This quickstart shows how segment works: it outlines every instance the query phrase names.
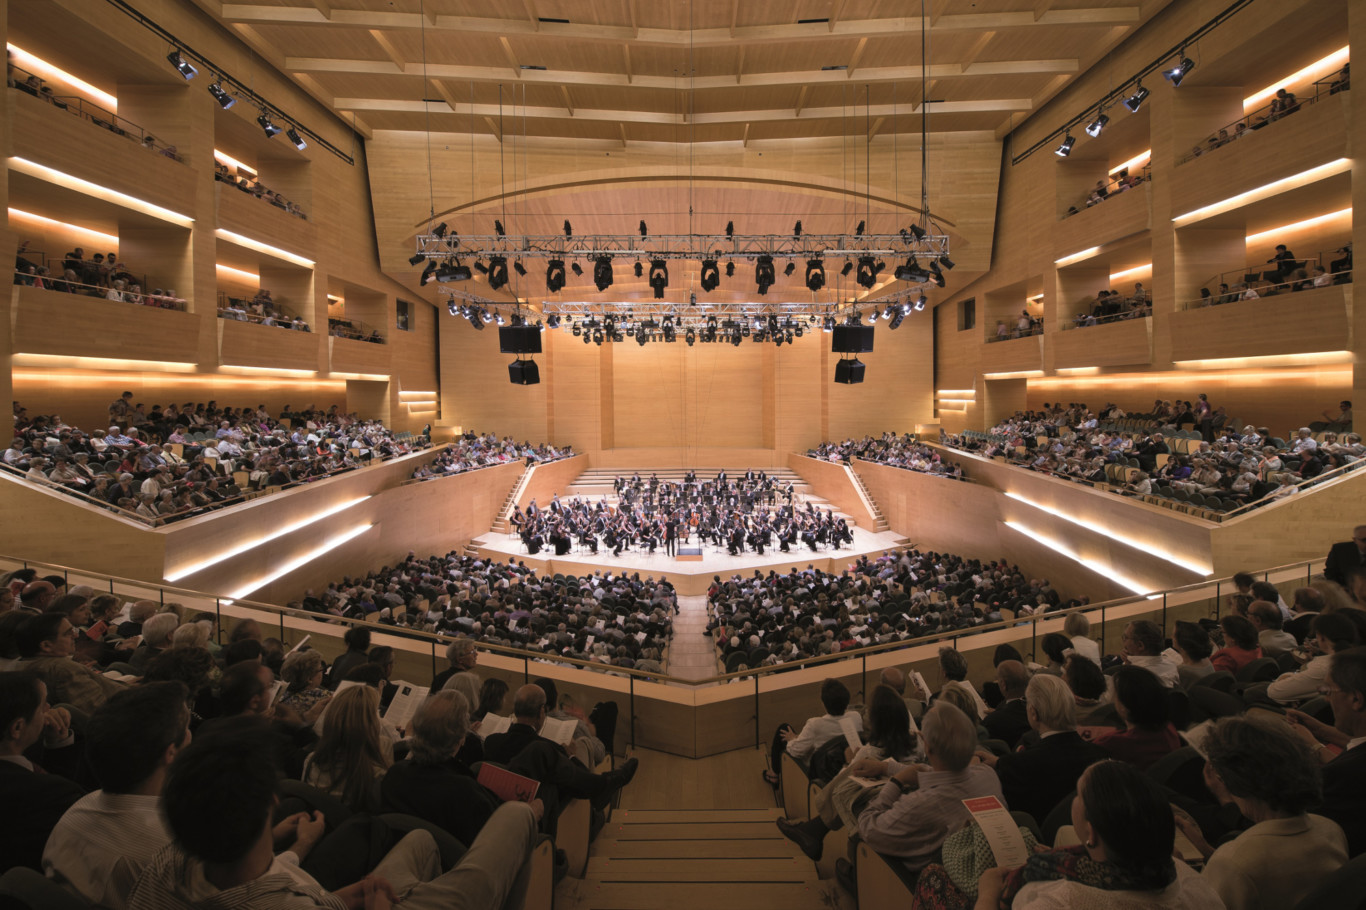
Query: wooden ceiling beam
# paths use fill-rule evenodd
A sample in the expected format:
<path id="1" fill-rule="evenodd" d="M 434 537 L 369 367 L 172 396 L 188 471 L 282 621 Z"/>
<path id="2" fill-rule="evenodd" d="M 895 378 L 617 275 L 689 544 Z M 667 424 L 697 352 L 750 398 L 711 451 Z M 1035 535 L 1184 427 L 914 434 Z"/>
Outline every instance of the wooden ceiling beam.
<path id="1" fill-rule="evenodd" d="M 858 65 L 866 49 L 868 41 L 868 37 L 864 37 L 859 40 L 846 68 L 845 74 L 849 78 L 853 77 L 858 67 Z"/>
<path id="2" fill-rule="evenodd" d="M 870 141 L 877 136 L 887 121 L 887 117 L 879 117 L 872 125 L 868 132 L 867 139 Z"/>
<path id="3" fill-rule="evenodd" d="M 503 140 L 502 132 L 498 125 L 492 117 L 486 116 L 483 118 L 491 133 L 499 142 L 501 144 Z"/>
<path id="4" fill-rule="evenodd" d="M 570 117 L 573 117 L 575 113 L 574 105 L 567 86 L 561 84 L 559 87 L 567 110 Z"/>
<path id="5" fill-rule="evenodd" d="M 623 121 L 618 120 L 618 124 L 621 144 L 624 149 L 627 145 L 626 129 Z"/>
<path id="6" fill-rule="evenodd" d="M 515 77 L 521 79 L 522 71 L 518 61 L 511 47 L 510 42 L 506 36 L 499 36 L 499 41 L 507 61 Z"/>
<path id="7" fill-rule="evenodd" d="M 823 23 L 788 23 L 738 27 L 738 0 L 733 0 L 731 27 L 695 29 L 640 28 L 635 25 L 609 26 L 585 23 L 533 23 L 524 18 L 486 18 L 437 15 L 429 27 L 460 32 L 534 36 L 591 41 L 630 41 L 637 44 L 682 47 L 711 47 L 729 45 L 736 41 L 755 43 L 783 43 L 833 35 L 846 38 L 919 36 L 922 21 L 917 17 L 852 20 Z M 1106 8 L 1050 9 L 1037 17 L 1034 8 L 1018 12 L 942 14 L 930 27 L 937 32 L 1023 30 L 1071 26 L 1136 26 L 1142 19 L 1139 5 Z M 420 28 L 424 22 L 419 14 L 332 8 L 328 16 L 315 7 L 297 6 L 289 7 L 224 3 L 222 17 L 227 23 L 252 23 L 262 25 L 322 25 L 387 29 Z"/>
<path id="8" fill-rule="evenodd" d="M 638 0 L 629 0 L 628 7 L 632 37 L 635 38 L 639 36 L 638 13 Z"/>
<path id="9" fill-rule="evenodd" d="M 730 25 L 729 32 L 732 39 L 736 37 L 738 21 L 738 17 L 740 6 L 740 0 L 732 0 L 731 20 Z"/>
<path id="10" fill-rule="evenodd" d="M 406 66 L 406 61 L 386 34 L 379 30 L 372 29 L 368 32 L 379 47 L 402 72 Z"/>
<path id="11" fill-rule="evenodd" d="M 742 148 L 748 148 L 750 127 L 750 123 L 745 122 L 742 137 Z"/>
<path id="12" fill-rule="evenodd" d="M 810 85 L 803 85 L 799 92 L 797 103 L 794 110 L 794 117 L 800 117 L 803 109 L 806 106 Z"/>
<path id="13" fill-rule="evenodd" d="M 995 36 L 996 31 L 986 31 L 977 37 L 967 51 L 960 56 L 958 60 L 959 64 L 966 70 L 974 63 Z"/>
<path id="14" fill-rule="evenodd" d="M 530 22 L 534 31 L 539 31 L 541 26 L 540 19 L 536 9 L 534 0 L 523 0 L 523 4 L 526 10 L 528 19 Z"/>
<path id="15" fill-rule="evenodd" d="M 834 31 L 840 19 L 846 0 L 832 0 L 828 15 L 828 28 L 830 32 Z"/>
<path id="16" fill-rule="evenodd" d="M 444 81 L 433 78 L 428 80 L 437 93 L 447 104 L 454 112 L 462 103 Z"/>
<path id="17" fill-rule="evenodd" d="M 325 19 L 330 19 L 332 14 L 330 3 L 326 0 L 312 0 L 313 6 L 322 14 Z"/>
<path id="18" fill-rule="evenodd" d="M 931 78 L 949 79 L 970 77 L 1045 74 L 1075 75 L 1079 69 L 1078 59 L 1034 59 L 977 62 L 966 68 L 958 63 L 933 64 L 927 69 Z M 518 71 L 518 80 L 533 84 L 561 84 L 604 87 L 632 87 L 673 90 L 676 86 L 675 77 L 638 75 L 628 72 L 544 71 Z M 756 73 L 736 79 L 731 75 L 700 76 L 690 82 L 693 89 L 729 88 L 738 84 L 747 87 L 763 87 L 801 85 L 839 85 L 848 81 L 845 71 L 797 71 Z M 281 67 L 292 72 L 371 74 L 422 74 L 422 65 L 412 62 L 400 71 L 389 61 L 330 58 L 304 58 L 288 57 Z M 435 64 L 427 64 L 426 71 L 429 76 L 463 82 L 507 82 L 507 68 Z M 867 83 L 901 82 L 920 79 L 920 66 L 891 67 L 870 67 L 860 72 L 859 81 Z M 629 48 L 623 44 L 624 58 L 629 57 Z"/>
<path id="19" fill-rule="evenodd" d="M 745 53 L 745 49 L 744 45 L 737 45 L 737 61 L 735 70 L 736 82 L 737 85 L 741 83 L 744 67 Z"/>

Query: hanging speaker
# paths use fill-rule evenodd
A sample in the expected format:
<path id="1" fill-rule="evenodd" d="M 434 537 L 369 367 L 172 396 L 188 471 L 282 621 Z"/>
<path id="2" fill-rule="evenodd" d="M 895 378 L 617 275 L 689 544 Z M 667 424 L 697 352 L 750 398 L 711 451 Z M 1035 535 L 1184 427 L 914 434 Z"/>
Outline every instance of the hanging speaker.
<path id="1" fill-rule="evenodd" d="M 524 325 L 520 326 L 504 326 L 499 328 L 500 353 L 523 354 L 537 354 L 542 352 L 541 335 L 540 331 L 535 325 Z"/>
<path id="2" fill-rule="evenodd" d="M 510 383 L 524 385 L 540 384 L 538 364 L 532 360 L 518 360 L 508 364 Z"/>
<path id="3" fill-rule="evenodd" d="M 873 351 L 874 327 L 858 325 L 838 325 L 833 330 L 831 351 L 835 353 L 864 353 Z"/>
<path id="4" fill-rule="evenodd" d="M 841 360 L 836 363 L 835 378 L 836 383 L 851 384 L 858 384 L 864 381 L 865 364 L 856 359 Z"/>

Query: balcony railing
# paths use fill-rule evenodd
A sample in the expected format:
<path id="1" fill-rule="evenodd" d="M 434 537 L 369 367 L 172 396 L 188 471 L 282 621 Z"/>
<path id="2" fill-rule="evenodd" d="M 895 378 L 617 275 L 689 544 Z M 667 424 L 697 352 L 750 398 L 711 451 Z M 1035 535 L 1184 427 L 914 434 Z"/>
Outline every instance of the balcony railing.
<path id="1" fill-rule="evenodd" d="M 1290 116 L 1330 95 L 1349 89 L 1351 83 L 1337 83 L 1335 78 L 1313 83 L 1314 94 L 1304 98 L 1296 97 L 1294 102 L 1286 107 L 1277 99 L 1248 113 L 1231 123 L 1224 125 L 1203 142 L 1177 161 L 1178 166 L 1219 149 L 1276 121 Z"/>
<path id="2" fill-rule="evenodd" d="M 180 297 L 134 290 L 146 286 L 131 283 L 121 292 L 112 287 L 103 287 L 44 275 L 31 271 L 16 270 L 14 284 L 93 298 L 100 298 L 114 302 L 129 303 L 143 306 L 184 311 L 188 302 Z"/>
<path id="3" fill-rule="evenodd" d="M 277 301 L 271 301 L 269 311 L 263 308 L 257 313 L 258 306 L 253 299 L 230 296 L 220 290 L 218 294 L 217 318 L 312 333 L 310 325 L 289 308 Z"/>

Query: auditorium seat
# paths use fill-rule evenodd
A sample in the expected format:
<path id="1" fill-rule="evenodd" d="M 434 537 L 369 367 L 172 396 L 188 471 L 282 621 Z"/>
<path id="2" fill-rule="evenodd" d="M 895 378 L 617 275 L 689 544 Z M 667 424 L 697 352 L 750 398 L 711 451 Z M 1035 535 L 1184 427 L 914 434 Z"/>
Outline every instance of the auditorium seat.
<path id="1" fill-rule="evenodd" d="M 1359 910 L 1366 905 L 1366 853 L 1354 858 L 1311 890 L 1292 910 Z"/>
<path id="2" fill-rule="evenodd" d="M 92 905 L 44 877 L 42 873 L 26 867 L 13 867 L 0 877 L 0 910 L 91 910 Z"/>

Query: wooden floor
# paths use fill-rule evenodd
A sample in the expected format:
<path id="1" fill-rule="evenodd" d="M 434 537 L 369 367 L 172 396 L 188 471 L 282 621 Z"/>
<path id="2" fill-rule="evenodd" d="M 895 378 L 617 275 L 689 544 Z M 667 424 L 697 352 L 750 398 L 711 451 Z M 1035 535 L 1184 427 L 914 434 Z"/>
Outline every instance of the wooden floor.
<path id="1" fill-rule="evenodd" d="M 565 878 L 555 891 L 556 910 L 756 910 L 761 908 L 853 910 L 855 903 L 833 880 L 820 881 L 815 866 L 778 832 L 774 820 L 780 816 L 772 789 L 760 779 L 766 763 L 760 750 L 747 749 L 698 760 L 639 750 L 640 770 L 593 846 L 584 879 Z"/>

